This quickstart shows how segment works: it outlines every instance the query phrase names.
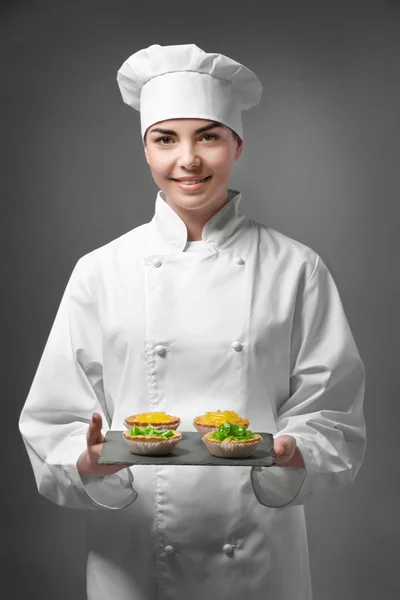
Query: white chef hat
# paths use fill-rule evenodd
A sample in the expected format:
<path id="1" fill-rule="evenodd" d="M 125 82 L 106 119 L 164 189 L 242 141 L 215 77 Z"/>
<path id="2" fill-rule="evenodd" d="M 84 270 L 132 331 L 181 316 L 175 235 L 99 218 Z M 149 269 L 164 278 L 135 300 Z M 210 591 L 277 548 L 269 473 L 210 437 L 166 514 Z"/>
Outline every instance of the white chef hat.
<path id="1" fill-rule="evenodd" d="M 162 46 L 156 44 L 140 50 L 129 57 L 118 71 L 117 79 L 123 100 L 127 104 L 140 111 L 142 139 L 148 127 L 155 123 L 172 118 L 198 118 L 217 121 L 227 126 L 243 138 L 241 111 L 251 108 L 259 103 L 263 89 L 259 80 L 254 73 L 239 63 L 224 55 L 215 53 L 207 53 L 194 44 Z"/>

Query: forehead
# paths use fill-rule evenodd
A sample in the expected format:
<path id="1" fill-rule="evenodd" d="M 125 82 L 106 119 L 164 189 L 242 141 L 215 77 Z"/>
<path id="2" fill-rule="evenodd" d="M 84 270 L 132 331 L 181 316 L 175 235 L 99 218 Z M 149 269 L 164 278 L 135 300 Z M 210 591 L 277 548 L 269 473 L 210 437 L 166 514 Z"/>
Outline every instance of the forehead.
<path id="1" fill-rule="evenodd" d="M 225 128 L 225 126 L 215 121 L 205 119 L 191 118 L 178 118 L 176 119 L 169 119 L 152 124 L 148 129 L 150 133 L 154 130 L 160 129 L 178 133 L 196 133 L 198 129 L 216 127 L 221 128 Z"/>

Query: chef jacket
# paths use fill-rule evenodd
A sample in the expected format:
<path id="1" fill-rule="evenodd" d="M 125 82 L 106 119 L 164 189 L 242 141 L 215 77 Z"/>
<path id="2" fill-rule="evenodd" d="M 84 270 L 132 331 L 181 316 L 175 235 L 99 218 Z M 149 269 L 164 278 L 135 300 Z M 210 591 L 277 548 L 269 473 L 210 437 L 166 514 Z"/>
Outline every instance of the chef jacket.
<path id="1" fill-rule="evenodd" d="M 23 410 L 19 424 L 40 494 L 62 506 L 87 510 L 87 591 L 89 599 L 148 600 L 238 600 L 251 593 L 259 600 L 312 600 L 303 503 L 311 494 L 353 482 L 365 452 L 365 427 L 363 415 L 364 368 L 354 341 L 334 282 L 324 262 L 312 249 L 240 213 L 241 193 L 228 189 L 228 202 L 204 225 L 201 242 L 188 244 L 186 225 L 165 200 L 164 192 L 158 192 L 153 219 L 79 259 L 69 280 Z M 233 410 L 250 421 L 251 430 L 295 436 L 306 467 L 131 466 L 110 477 L 80 477 L 75 462 L 86 447 L 86 434 L 93 411 L 102 414 L 104 429 L 124 430 L 123 417 L 147 411 L 164 411 L 181 419 L 180 431 L 194 431 L 193 417 L 213 410 Z"/>

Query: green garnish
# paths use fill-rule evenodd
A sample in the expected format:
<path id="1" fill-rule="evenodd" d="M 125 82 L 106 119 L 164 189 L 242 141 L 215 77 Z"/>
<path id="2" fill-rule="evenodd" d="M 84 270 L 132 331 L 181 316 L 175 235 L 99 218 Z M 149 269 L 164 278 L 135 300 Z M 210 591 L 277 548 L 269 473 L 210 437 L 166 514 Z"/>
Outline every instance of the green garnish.
<path id="1" fill-rule="evenodd" d="M 246 427 L 242 425 L 237 425 L 233 423 L 229 422 L 224 422 L 219 426 L 217 430 L 213 432 L 212 437 L 217 440 L 222 441 L 228 437 L 232 440 L 245 440 L 254 437 L 254 433 L 250 430 L 246 429 Z"/>
<path id="2" fill-rule="evenodd" d="M 136 427 L 138 426 L 132 426 L 129 432 L 130 435 L 135 436 L 133 435 L 155 436 L 163 438 L 171 438 L 175 433 L 171 430 L 161 430 L 156 428 L 152 426 L 148 426 L 144 428 Z"/>

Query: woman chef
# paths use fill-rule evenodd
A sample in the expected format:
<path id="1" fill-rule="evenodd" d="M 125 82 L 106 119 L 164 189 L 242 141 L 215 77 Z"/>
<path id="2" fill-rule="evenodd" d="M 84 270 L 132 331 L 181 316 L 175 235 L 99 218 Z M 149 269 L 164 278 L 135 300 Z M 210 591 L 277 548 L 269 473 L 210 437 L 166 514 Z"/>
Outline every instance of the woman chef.
<path id="1" fill-rule="evenodd" d="M 242 149 L 241 111 L 258 104 L 263 89 L 254 73 L 224 55 L 206 53 L 192 44 L 176 46 L 151 46 L 128 57 L 117 75 L 124 102 L 139 110 L 146 158 L 159 189 L 153 219 L 80 259 L 71 275 L 20 419 L 20 427 L 40 493 L 59 505 L 87 510 L 87 591 L 89 599 L 148 600 L 238 600 L 250 594 L 258 600 L 308 600 L 312 599 L 303 504 L 312 493 L 353 482 L 362 462 L 365 445 L 365 429 L 362 411 L 364 372 L 336 287 L 325 264 L 313 250 L 241 214 L 241 193 L 228 188 L 229 174 Z M 232 410 L 249 419 L 253 430 L 273 432 L 279 466 L 269 468 L 180 466 L 108 466 L 96 464 L 104 434 L 108 429 L 122 430 L 125 416 L 146 411 L 163 411 L 181 417 L 181 431 L 193 430 L 193 416 L 218 409 Z"/>

